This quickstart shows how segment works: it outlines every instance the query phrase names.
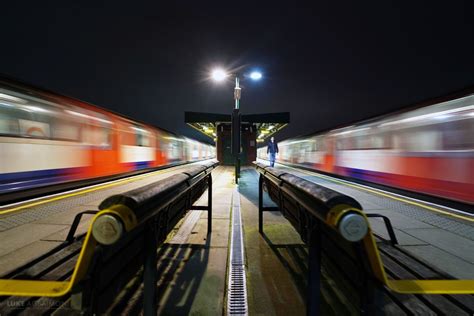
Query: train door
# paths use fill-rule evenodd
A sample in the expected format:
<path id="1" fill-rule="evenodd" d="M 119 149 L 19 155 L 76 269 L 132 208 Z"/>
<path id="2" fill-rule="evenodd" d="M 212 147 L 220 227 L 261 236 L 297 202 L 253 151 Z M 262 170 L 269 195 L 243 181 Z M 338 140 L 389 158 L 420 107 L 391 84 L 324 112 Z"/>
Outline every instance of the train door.
<path id="1" fill-rule="evenodd" d="M 225 137 L 227 138 L 223 138 L 221 144 L 222 144 L 223 162 L 224 165 L 233 165 L 234 163 L 234 159 L 231 152 L 231 138 L 229 137 Z"/>
<path id="2" fill-rule="evenodd" d="M 330 136 L 326 136 L 328 137 L 324 140 L 326 141 L 325 148 L 325 152 L 323 160 L 323 165 L 322 167 L 323 171 L 329 172 L 333 172 L 334 171 L 335 157 L 334 153 L 335 149 L 335 142 L 334 137 Z"/>
<path id="3" fill-rule="evenodd" d="M 91 176 L 94 177 L 110 175 L 120 172 L 118 164 L 117 135 L 111 127 L 113 126 L 89 126 L 89 131 L 91 139 Z"/>

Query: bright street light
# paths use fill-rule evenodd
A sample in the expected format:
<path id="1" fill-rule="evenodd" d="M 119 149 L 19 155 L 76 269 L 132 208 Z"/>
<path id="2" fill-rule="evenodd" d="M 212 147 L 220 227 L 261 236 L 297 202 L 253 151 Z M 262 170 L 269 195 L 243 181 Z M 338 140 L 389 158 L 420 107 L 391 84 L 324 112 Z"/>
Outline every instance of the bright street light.
<path id="1" fill-rule="evenodd" d="M 235 99 L 235 109 L 239 109 L 239 105 L 241 96 L 241 88 L 239 82 L 240 82 L 239 77 L 239 75 L 235 73 L 229 73 L 225 70 L 222 68 L 215 68 L 211 73 L 211 77 L 214 81 L 221 82 L 225 80 L 226 78 L 231 76 L 234 77 L 235 75 L 234 101 Z M 263 76 L 261 72 L 257 71 L 254 71 L 249 74 L 248 73 L 243 76 L 249 78 L 255 81 L 261 80 Z"/>
<path id="2" fill-rule="evenodd" d="M 231 153 L 235 159 L 235 182 L 237 185 L 240 172 L 240 161 L 241 145 L 242 143 L 240 138 L 241 130 L 241 114 L 239 113 L 240 103 L 241 96 L 242 90 L 240 86 L 239 74 L 232 71 L 228 74 L 223 68 L 215 68 L 211 73 L 211 78 L 215 81 L 221 82 L 225 80 L 229 76 L 235 77 L 234 97 L 235 103 L 235 107 L 232 113 L 231 120 Z M 256 81 L 262 79 L 262 72 L 254 71 L 249 74 L 248 73 L 242 74 L 246 77 Z M 262 130 L 261 133 L 258 137 L 260 140 L 266 134 Z M 210 132 L 205 129 L 204 130 L 205 134 Z M 217 137 L 215 133 L 212 133 L 213 136 Z"/>
<path id="3" fill-rule="evenodd" d="M 253 80 L 260 80 L 262 78 L 262 74 L 259 72 L 255 71 L 250 74 L 250 78 Z"/>
<path id="4" fill-rule="evenodd" d="M 218 68 L 218 69 L 213 70 L 211 75 L 213 80 L 218 81 L 222 81 L 227 77 L 227 73 L 222 69 Z"/>

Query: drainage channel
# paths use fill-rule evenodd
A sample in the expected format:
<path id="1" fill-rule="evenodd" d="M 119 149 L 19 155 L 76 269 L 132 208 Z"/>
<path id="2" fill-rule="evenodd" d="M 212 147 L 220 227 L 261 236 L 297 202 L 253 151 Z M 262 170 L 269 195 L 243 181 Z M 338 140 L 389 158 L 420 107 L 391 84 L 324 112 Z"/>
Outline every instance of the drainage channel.
<path id="1" fill-rule="evenodd" d="M 230 252 L 230 263 L 228 280 L 227 303 L 227 315 L 248 315 L 247 294 L 244 253 L 242 229 L 242 224 L 240 208 L 240 194 L 237 186 L 233 192 L 232 217 L 232 226 Z"/>

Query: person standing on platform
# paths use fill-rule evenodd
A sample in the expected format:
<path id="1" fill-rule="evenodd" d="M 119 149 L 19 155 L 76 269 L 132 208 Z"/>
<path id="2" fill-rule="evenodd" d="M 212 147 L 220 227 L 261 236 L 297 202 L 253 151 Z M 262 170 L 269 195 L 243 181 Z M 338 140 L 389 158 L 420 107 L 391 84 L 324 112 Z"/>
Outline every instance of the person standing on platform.
<path id="1" fill-rule="evenodd" d="M 274 167 L 276 156 L 278 153 L 278 146 L 276 142 L 274 141 L 274 137 L 271 137 L 267 147 L 267 154 L 269 154 L 270 162 L 270 166 L 273 167 Z"/>

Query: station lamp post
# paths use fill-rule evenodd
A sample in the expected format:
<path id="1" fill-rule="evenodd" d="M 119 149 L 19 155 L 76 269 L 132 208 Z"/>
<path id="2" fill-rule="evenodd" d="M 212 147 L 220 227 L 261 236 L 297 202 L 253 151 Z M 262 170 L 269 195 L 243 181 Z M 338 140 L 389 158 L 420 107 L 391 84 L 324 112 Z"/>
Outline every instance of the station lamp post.
<path id="1" fill-rule="evenodd" d="M 231 152 L 234 157 L 235 165 L 235 183 L 238 184 L 238 179 L 240 175 L 240 163 L 241 141 L 240 137 L 241 131 L 241 126 L 240 103 L 241 93 L 240 80 L 238 74 L 229 74 L 224 69 L 218 68 L 213 71 L 211 75 L 214 80 L 219 82 L 223 81 L 230 76 L 234 76 L 235 80 L 234 95 L 235 105 L 234 109 L 232 113 L 231 125 Z M 248 76 L 251 80 L 257 81 L 262 78 L 262 74 L 257 71 L 252 71 Z"/>

